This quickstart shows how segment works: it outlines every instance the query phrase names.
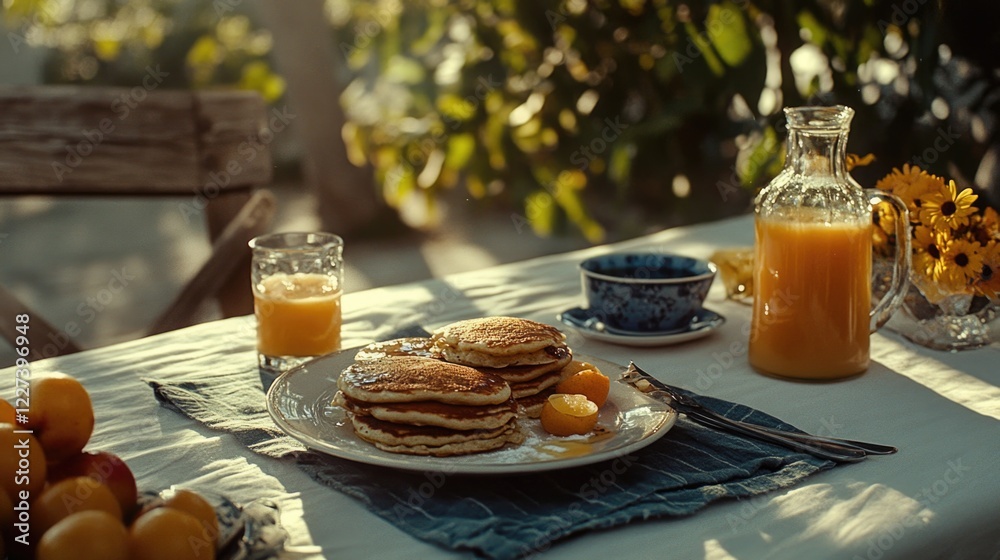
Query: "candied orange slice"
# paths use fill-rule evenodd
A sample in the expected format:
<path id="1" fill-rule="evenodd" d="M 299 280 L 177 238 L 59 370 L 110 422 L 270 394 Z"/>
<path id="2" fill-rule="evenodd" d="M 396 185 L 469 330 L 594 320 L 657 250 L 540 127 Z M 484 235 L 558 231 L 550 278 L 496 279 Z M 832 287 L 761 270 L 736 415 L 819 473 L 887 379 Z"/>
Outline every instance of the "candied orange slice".
<path id="1" fill-rule="evenodd" d="M 561 375 L 565 378 L 584 370 L 590 369 L 599 372 L 598 368 L 592 364 L 588 362 L 574 359 L 561 370 Z"/>
<path id="2" fill-rule="evenodd" d="M 566 394 L 558 393 L 550 396 L 544 405 L 540 417 L 541 425 L 546 432 L 558 436 L 582 435 L 591 432 L 598 421 L 598 406 L 582 394 Z"/>
<path id="3" fill-rule="evenodd" d="M 560 381 L 555 387 L 555 391 L 558 393 L 583 395 L 599 407 L 603 406 L 607 399 L 610 387 L 610 379 L 595 369 L 584 369 Z"/>

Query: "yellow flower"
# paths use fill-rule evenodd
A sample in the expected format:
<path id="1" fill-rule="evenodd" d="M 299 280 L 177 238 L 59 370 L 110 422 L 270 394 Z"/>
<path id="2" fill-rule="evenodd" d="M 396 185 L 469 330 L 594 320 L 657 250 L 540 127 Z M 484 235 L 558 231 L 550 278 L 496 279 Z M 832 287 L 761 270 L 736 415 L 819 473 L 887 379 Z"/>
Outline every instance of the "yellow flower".
<path id="1" fill-rule="evenodd" d="M 933 229 L 920 225 L 914 228 L 912 244 L 912 267 L 914 271 L 924 276 L 932 282 L 936 282 L 940 279 L 944 267 L 942 258 L 943 254 L 942 245 Z"/>
<path id="2" fill-rule="evenodd" d="M 894 239 L 896 224 L 896 213 L 892 206 L 886 202 L 881 202 L 876 205 L 873 215 L 873 245 L 882 253 L 887 252 L 890 245 Z"/>
<path id="3" fill-rule="evenodd" d="M 993 240 L 982 249 L 982 269 L 975 285 L 977 292 L 995 301 L 1000 300 L 1000 242 Z"/>
<path id="4" fill-rule="evenodd" d="M 988 206 L 984 209 L 982 214 L 975 214 L 970 217 L 970 228 L 972 237 L 985 246 L 992 240 L 1000 240 L 1000 216 L 994 208 Z"/>
<path id="5" fill-rule="evenodd" d="M 862 156 L 855 154 L 848 154 L 846 158 L 846 166 L 848 171 L 852 170 L 856 167 L 866 166 L 875 161 L 875 156 L 871 153 L 864 156 Z"/>
<path id="6" fill-rule="evenodd" d="M 927 174 L 918 167 L 904 164 L 902 172 L 896 168 L 876 184 L 877 189 L 889 192 L 899 197 L 906 205 L 910 213 L 911 222 L 918 221 L 923 199 L 928 193 L 945 187 L 943 178 Z"/>
<path id="7" fill-rule="evenodd" d="M 903 189 L 908 185 L 919 180 L 920 176 L 927 174 L 918 167 L 904 164 L 902 171 L 897 168 L 893 168 L 892 172 L 884 177 L 876 183 L 876 188 L 883 191 L 890 192 L 899 195 L 898 191 Z"/>
<path id="8" fill-rule="evenodd" d="M 987 206 L 984 211 L 981 218 L 981 226 L 994 236 L 1000 235 L 1000 214 L 998 214 L 997 210 L 990 206 Z"/>
<path id="9" fill-rule="evenodd" d="M 941 260 L 943 267 L 938 280 L 946 290 L 955 293 L 961 293 L 976 280 L 981 277 L 983 262 L 979 244 L 962 238 L 957 238 L 949 241 L 944 247 Z"/>
<path id="10" fill-rule="evenodd" d="M 964 189 L 961 193 L 957 193 L 957 188 L 953 180 L 948 182 L 947 187 L 928 194 L 924 199 L 920 211 L 920 221 L 938 230 L 945 229 L 956 229 L 969 224 L 970 215 L 975 214 L 977 209 L 971 205 L 979 197 L 973 193 L 971 188 Z"/>
<path id="11" fill-rule="evenodd" d="M 905 202 L 909 208 L 912 240 L 911 279 L 930 303 L 936 303 L 951 295 L 982 295 L 1000 303 L 1000 213 L 989 207 L 981 212 L 973 205 L 978 198 L 969 187 L 959 192 L 955 182 L 924 172 L 915 166 L 905 165 L 900 169 L 894 169 L 877 183 L 877 189 L 890 192 Z M 898 218 L 885 204 L 878 204 L 873 212 L 873 250 L 886 254 L 895 243 L 894 227 Z"/>

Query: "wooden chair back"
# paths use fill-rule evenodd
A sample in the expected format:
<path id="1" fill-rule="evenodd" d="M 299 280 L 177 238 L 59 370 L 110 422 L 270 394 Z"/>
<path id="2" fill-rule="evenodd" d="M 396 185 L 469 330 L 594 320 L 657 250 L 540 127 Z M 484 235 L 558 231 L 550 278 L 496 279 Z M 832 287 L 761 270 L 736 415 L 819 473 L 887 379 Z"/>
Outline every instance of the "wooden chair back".
<path id="1" fill-rule="evenodd" d="M 246 241 L 268 230 L 275 208 L 274 196 L 262 187 L 272 180 L 271 144 L 276 126 L 285 127 L 280 114 L 271 114 L 257 93 L 237 91 L 196 91 L 156 90 L 156 74 L 149 74 L 141 87 L 124 88 L 44 86 L 0 88 L 0 197 L 27 196 L 99 196 L 104 197 L 171 196 L 180 198 L 180 208 L 189 218 L 206 220 L 213 254 L 149 328 L 149 335 L 190 325 L 204 300 L 215 296 L 225 317 L 253 311 L 249 280 L 250 253 Z M 31 311 L 0 285 L 0 334 L 13 342 L 19 333 L 13 317 Z M 68 338 L 33 312 L 30 323 L 38 336 L 47 328 L 61 341 Z M 72 353 L 80 348 L 70 339 L 61 353 Z"/>

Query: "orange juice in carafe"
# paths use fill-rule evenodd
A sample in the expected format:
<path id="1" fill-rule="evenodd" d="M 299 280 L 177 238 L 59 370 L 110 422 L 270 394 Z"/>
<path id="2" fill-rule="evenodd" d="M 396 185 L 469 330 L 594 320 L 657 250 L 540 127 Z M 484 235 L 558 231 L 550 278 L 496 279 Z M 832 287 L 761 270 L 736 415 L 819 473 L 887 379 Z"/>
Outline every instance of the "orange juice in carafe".
<path id="1" fill-rule="evenodd" d="M 749 362 L 757 371 L 778 376 L 813 380 L 843 378 L 863 373 L 869 365 L 870 333 L 885 323 L 900 303 L 906 290 L 909 267 L 909 221 L 905 206 L 899 199 L 873 189 L 863 189 L 846 171 L 846 148 L 850 122 L 854 113 L 848 106 L 785 108 L 788 127 L 787 152 L 783 169 L 755 198 L 754 302 L 748 353 Z M 896 229 L 897 242 L 891 285 L 885 295 L 872 307 L 871 214 L 874 201 L 887 201 L 897 210 Z"/>
<path id="2" fill-rule="evenodd" d="M 333 285 L 327 275 L 312 273 L 279 274 L 265 277 L 254 291 L 254 305 L 258 323 L 258 351 L 268 356 L 314 356 L 333 352 L 340 348 L 342 314 L 341 309 L 341 291 Z"/>
<path id="3" fill-rule="evenodd" d="M 819 379 L 838 378 L 861 373 L 868 368 L 871 294 L 871 222 L 851 223 L 830 223 L 817 218 L 815 209 L 801 208 L 782 218 L 758 219 L 756 224 L 754 321 L 751 327 L 749 357 L 751 365 L 762 372 L 790 377 Z"/>

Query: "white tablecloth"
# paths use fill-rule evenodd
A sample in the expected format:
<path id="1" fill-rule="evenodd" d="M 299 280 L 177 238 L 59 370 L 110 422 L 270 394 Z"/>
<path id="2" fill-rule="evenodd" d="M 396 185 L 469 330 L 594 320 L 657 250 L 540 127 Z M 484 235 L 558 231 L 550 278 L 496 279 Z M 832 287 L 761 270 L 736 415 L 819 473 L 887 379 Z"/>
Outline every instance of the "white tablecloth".
<path id="1" fill-rule="evenodd" d="M 705 339 L 671 347 L 638 349 L 593 342 L 568 330 L 569 344 L 579 352 L 624 364 L 632 358 L 667 381 L 706 394 L 750 405 L 812 432 L 897 445 L 899 453 L 825 471 L 796 486 L 749 500 L 717 503 L 691 517 L 648 521 L 571 539 L 540 551 L 542 557 L 563 558 L 915 558 L 999 558 L 1000 550 L 1000 346 L 953 354 L 924 350 L 889 332 L 873 335 L 872 367 L 862 377 L 840 382 L 820 384 L 785 381 L 754 374 L 745 359 L 750 308 L 724 299 L 721 284 L 717 281 L 706 305 L 729 318 L 723 327 Z M 212 431 L 160 406 L 140 378 L 152 371 L 158 375 L 229 367 L 242 368 L 255 361 L 253 317 L 241 317 L 35 363 L 33 372 L 62 371 L 80 378 L 92 395 L 98 422 L 89 449 L 107 449 L 124 457 L 145 489 L 185 484 L 214 489 L 241 502 L 267 496 L 282 503 L 282 519 L 306 558 L 418 558 L 462 556 L 416 540 L 368 512 L 361 503 L 320 485 L 293 466 L 253 454 L 226 434 Z M 345 295 L 344 347 L 362 344 L 413 323 L 433 327 L 462 318 L 499 314 L 518 315 L 555 324 L 557 312 L 582 302 L 576 263 L 586 256 L 619 248 L 643 248 L 707 257 L 715 248 L 752 243 L 752 224 L 748 216 L 671 230 L 622 244 L 523 262 L 421 283 L 375 289 Z M 13 396 L 13 369 L 0 370 L 0 389 L 6 398 Z M 512 233 L 511 243 L 531 242 Z"/>

